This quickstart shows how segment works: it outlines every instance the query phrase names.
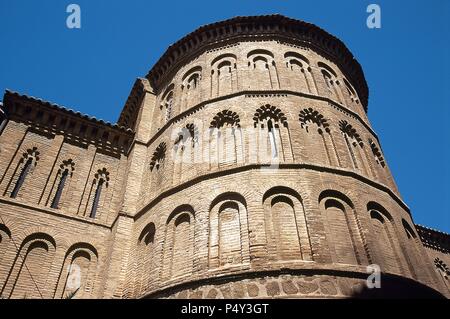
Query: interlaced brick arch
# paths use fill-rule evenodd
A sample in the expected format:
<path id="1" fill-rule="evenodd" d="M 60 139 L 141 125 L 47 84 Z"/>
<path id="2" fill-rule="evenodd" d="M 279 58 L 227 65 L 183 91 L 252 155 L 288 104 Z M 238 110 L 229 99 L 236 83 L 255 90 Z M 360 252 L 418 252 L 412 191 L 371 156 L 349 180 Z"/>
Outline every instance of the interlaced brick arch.
<path id="1" fill-rule="evenodd" d="M 284 127 L 288 127 L 288 124 L 287 119 L 285 115 L 278 107 L 268 104 L 266 104 L 257 109 L 255 113 L 253 118 L 255 128 L 260 122 L 263 127 L 265 121 L 272 120 L 274 123 L 275 127 L 279 127 L 279 124 L 283 125 Z"/>
<path id="2" fill-rule="evenodd" d="M 386 165 L 383 157 L 380 150 L 375 142 L 370 138 L 369 137 L 368 141 L 371 148 L 373 154 L 375 158 L 377 163 L 381 165 L 383 168 Z"/>
<path id="3" fill-rule="evenodd" d="M 240 120 L 239 115 L 235 112 L 228 110 L 223 110 L 215 115 L 211 123 L 210 124 L 210 128 L 216 128 L 218 129 L 227 126 L 240 128 Z"/>
<path id="4" fill-rule="evenodd" d="M 308 132 L 308 123 L 312 123 L 317 125 L 318 129 L 318 131 L 321 135 L 323 133 L 322 128 L 328 133 L 330 132 L 328 120 L 320 113 L 312 108 L 305 108 L 304 110 L 300 111 L 299 116 L 299 120 L 301 124 L 301 127 L 306 129 Z"/>
<path id="5" fill-rule="evenodd" d="M 158 170 L 159 170 L 161 164 L 164 162 L 166 155 L 167 146 L 165 142 L 161 142 L 163 143 L 160 143 L 154 152 L 151 159 L 150 165 L 150 169 L 152 172 L 155 167 L 157 171 Z"/>
<path id="6" fill-rule="evenodd" d="M 99 169 L 95 175 L 95 178 L 97 181 L 103 179 L 106 184 L 107 187 L 110 179 L 109 174 L 110 176 L 110 174 L 106 168 L 101 168 L 103 169 Z"/>
<path id="7" fill-rule="evenodd" d="M 24 154 L 23 152 L 23 156 L 21 160 L 23 162 L 24 162 L 29 159 L 32 158 L 35 164 L 38 160 L 39 162 L 40 156 L 39 158 L 40 153 L 37 148 L 38 147 L 32 147 L 34 148 L 27 149 L 27 150 Z"/>
<path id="8" fill-rule="evenodd" d="M 353 128 L 351 124 L 350 124 L 345 120 L 340 120 L 339 123 L 339 127 L 342 133 L 347 135 L 350 138 L 357 142 L 361 147 L 363 146 L 363 142 L 360 136 L 357 132 L 355 128 Z"/>
<path id="9" fill-rule="evenodd" d="M 437 269 L 439 269 L 443 273 L 446 278 L 448 278 L 449 275 L 450 277 L 450 269 L 440 258 L 436 257 L 434 261 L 434 263 Z"/>
<path id="10" fill-rule="evenodd" d="M 175 141 L 174 145 L 176 146 L 180 144 L 180 143 L 184 144 L 185 143 L 190 139 L 191 139 L 192 146 L 194 147 L 198 141 L 199 134 L 199 130 L 197 126 L 196 125 L 192 123 L 188 123 L 185 127 L 181 128 Z"/>

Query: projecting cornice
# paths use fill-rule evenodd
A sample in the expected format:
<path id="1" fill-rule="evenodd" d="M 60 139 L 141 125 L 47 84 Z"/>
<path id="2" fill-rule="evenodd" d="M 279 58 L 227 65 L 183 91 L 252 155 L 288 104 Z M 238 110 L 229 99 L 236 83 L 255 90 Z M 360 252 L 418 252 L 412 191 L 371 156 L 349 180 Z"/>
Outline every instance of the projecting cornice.
<path id="1" fill-rule="evenodd" d="M 264 16 L 255 16 L 237 17 L 227 20 L 203 26 L 171 45 L 146 76 L 153 88 L 157 90 L 166 76 L 172 74 L 180 65 L 194 56 L 199 54 L 210 46 L 217 45 L 223 42 L 234 40 L 259 39 L 282 39 L 297 42 L 319 50 L 340 66 L 342 71 L 355 87 L 366 112 L 368 103 L 368 87 L 362 69 L 360 65 L 342 41 L 317 26 L 306 22 L 293 19 L 280 15 L 266 15 Z"/>
<path id="2" fill-rule="evenodd" d="M 3 107 L 9 120 L 29 125 L 30 129 L 44 135 L 54 135 L 59 134 L 65 136 L 66 141 L 85 147 L 90 144 L 94 144 L 100 151 L 112 155 L 118 156 L 121 154 L 126 154 L 133 138 L 133 132 L 128 128 L 114 124 L 88 116 L 56 104 L 33 97 L 6 90 L 3 101 Z"/>
<path id="3" fill-rule="evenodd" d="M 449 234 L 429 228 L 419 225 L 415 225 L 419 235 L 423 243 L 426 247 L 440 251 L 446 253 L 450 253 L 450 234 Z"/>
<path id="4" fill-rule="evenodd" d="M 139 112 L 139 108 L 145 93 L 154 93 L 147 79 L 143 78 L 138 78 L 135 82 L 127 100 L 124 106 L 117 123 L 121 126 L 132 129 L 134 131 Z"/>

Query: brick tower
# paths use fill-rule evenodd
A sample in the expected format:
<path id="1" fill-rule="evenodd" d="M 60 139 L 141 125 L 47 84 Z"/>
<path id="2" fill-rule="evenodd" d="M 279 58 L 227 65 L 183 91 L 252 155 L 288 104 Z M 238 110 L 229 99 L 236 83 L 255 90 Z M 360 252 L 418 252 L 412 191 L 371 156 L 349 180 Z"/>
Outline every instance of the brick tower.
<path id="1" fill-rule="evenodd" d="M 110 124 L 35 98 L 7 91 L 4 98 L 5 119 L 0 137 L 0 236 L 0 290 L 3 298 L 39 297 L 59 298 L 74 292 L 77 298 L 250 298 L 392 296 L 405 293 L 411 295 L 448 295 L 448 284 L 429 258 L 406 205 L 401 198 L 383 155 L 379 140 L 367 117 L 368 89 L 361 66 L 341 41 L 314 25 L 278 15 L 250 17 L 239 17 L 201 27 L 170 46 L 146 77 L 137 80 L 116 125 Z M 382 288 L 370 290 L 365 287 L 369 264 L 380 266 Z M 440 234 L 444 242 L 448 235 Z"/>

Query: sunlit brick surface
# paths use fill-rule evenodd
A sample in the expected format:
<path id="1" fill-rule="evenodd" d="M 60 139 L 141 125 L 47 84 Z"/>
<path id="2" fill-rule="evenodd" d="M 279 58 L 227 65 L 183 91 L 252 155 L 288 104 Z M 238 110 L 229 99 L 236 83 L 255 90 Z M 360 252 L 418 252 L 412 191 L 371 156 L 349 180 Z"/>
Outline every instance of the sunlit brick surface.
<path id="1" fill-rule="evenodd" d="M 3 100 L 9 118 L 0 136 L 0 293 L 3 298 L 128 298 L 337 298 L 357 296 L 364 292 L 368 265 L 380 265 L 382 285 L 397 280 L 413 287 L 431 288 L 448 296 L 448 235 L 442 234 L 425 248 L 420 240 L 432 236 L 423 229 L 418 234 L 406 204 L 402 201 L 383 154 L 380 143 L 367 118 L 368 93 L 361 67 L 339 40 L 312 25 L 279 16 L 237 18 L 201 28 L 172 46 L 145 78 L 137 80 L 116 125 L 109 124 L 34 98 L 7 91 Z"/>

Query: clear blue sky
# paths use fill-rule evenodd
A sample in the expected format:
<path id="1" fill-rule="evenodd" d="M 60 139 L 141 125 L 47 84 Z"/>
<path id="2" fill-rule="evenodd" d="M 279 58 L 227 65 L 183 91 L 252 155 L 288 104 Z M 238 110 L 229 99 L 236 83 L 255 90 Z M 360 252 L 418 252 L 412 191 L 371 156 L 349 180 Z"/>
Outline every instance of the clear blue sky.
<path id="1" fill-rule="evenodd" d="M 309 1 L 292 0 L 162 1 L 135 0 L 123 1 L 89 0 L 53 1 L 0 0 L 0 91 L 7 88 L 48 100 L 109 121 L 115 122 L 136 77 L 143 77 L 169 45 L 201 25 L 235 16 L 279 13 L 316 24 L 343 40 L 362 65 L 370 88 L 369 115 L 372 124 L 381 139 L 383 151 L 405 201 L 410 206 L 416 223 L 450 232 L 450 150 L 450 97 L 450 0 L 384 1 L 377 0 Z M 382 29 L 370 31 L 366 26 L 366 6 L 371 3 L 380 4 L 382 11 Z M 66 8 L 71 2 L 81 5 L 82 30 L 71 30 L 66 27 Z"/>

